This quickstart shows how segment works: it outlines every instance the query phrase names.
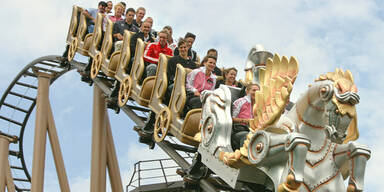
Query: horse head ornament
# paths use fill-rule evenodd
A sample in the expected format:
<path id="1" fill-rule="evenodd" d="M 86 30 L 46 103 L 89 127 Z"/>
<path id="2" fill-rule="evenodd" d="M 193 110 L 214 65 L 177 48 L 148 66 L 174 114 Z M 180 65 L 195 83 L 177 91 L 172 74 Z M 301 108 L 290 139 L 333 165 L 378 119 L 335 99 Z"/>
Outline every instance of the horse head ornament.
<path id="1" fill-rule="evenodd" d="M 256 102 L 254 110 L 255 120 L 253 126 L 254 133 L 251 132 L 248 140 L 240 150 L 244 155 L 248 155 L 248 160 L 252 163 L 263 167 L 267 167 L 282 171 L 275 178 L 275 182 L 280 183 L 276 187 L 278 191 L 287 191 L 291 190 L 302 191 L 346 191 L 343 180 L 349 176 L 348 191 L 361 191 L 363 187 L 365 165 L 370 156 L 370 149 L 363 145 L 353 142 L 358 138 L 357 117 L 355 105 L 359 103 L 359 97 L 357 93 L 357 89 L 350 71 L 344 71 L 340 69 L 320 76 L 297 101 L 289 112 L 281 108 L 288 102 L 289 96 L 295 77 L 296 72 L 290 71 L 297 71 L 296 65 L 292 66 L 291 61 L 284 61 L 284 56 L 281 60 L 275 55 L 274 59 L 269 61 L 272 65 L 267 63 L 266 71 L 261 73 L 261 81 L 262 89 L 256 93 Z M 270 161 L 273 156 L 281 153 L 287 153 L 286 159 L 281 158 L 284 166 L 277 167 L 275 162 Z M 280 142 L 282 151 L 278 152 L 278 143 Z M 285 63 L 289 63 L 284 68 Z M 264 149 L 259 148 L 264 145 Z M 278 86 L 275 84 L 283 84 Z"/>
<path id="2" fill-rule="evenodd" d="M 336 69 L 336 71 L 325 74 L 316 79 L 314 84 L 309 87 L 309 92 L 313 92 L 316 95 L 310 94 L 308 96 L 308 102 L 316 109 L 324 110 L 325 122 L 324 122 L 327 135 L 328 138 L 332 141 L 339 144 L 345 143 L 356 140 L 359 134 L 357 127 L 357 117 L 355 105 L 358 104 L 360 99 L 357 93 L 357 89 L 354 83 L 352 73 L 348 70 L 344 71 L 340 69 Z"/>
<path id="3" fill-rule="evenodd" d="M 238 179 L 240 178 L 242 170 L 256 168 L 265 174 L 268 182 L 263 184 L 273 191 L 362 191 L 363 187 L 366 162 L 370 158 L 371 152 L 369 148 L 355 142 L 359 135 L 357 124 L 356 104 L 360 101 L 351 71 L 338 69 L 320 76 L 308 88 L 296 102 L 290 110 L 285 110 L 298 73 L 298 63 L 295 57 L 281 57 L 276 54 L 271 58 L 267 53 L 260 54 L 256 47 L 250 51 L 247 62 L 248 71 L 252 68 L 252 81 L 256 80 L 261 88 L 255 94 L 253 113 L 254 118 L 249 121 L 250 129 L 242 147 L 233 151 L 227 142 L 214 142 L 205 147 L 202 144 L 199 148 L 199 152 L 207 151 L 229 167 L 239 170 Z M 229 141 L 227 133 L 233 123 L 227 117 L 225 126 L 216 127 L 215 123 L 209 125 L 219 131 L 226 127 L 223 133 L 211 132 L 223 141 Z M 208 114 L 219 114 L 218 110 L 227 111 L 228 106 L 221 108 L 214 105 L 204 105 L 205 111 L 201 116 L 209 122 Z M 230 103 L 230 99 L 222 97 L 218 90 L 208 96 L 205 101 L 209 101 L 210 97 Z M 256 63 L 266 58 L 265 66 L 257 68 Z M 227 91 L 230 95 L 228 88 L 220 87 L 221 91 Z M 343 181 L 349 177 L 347 188 Z M 215 169 L 220 172 L 224 167 Z M 229 183 L 234 178 L 228 178 Z M 209 167 L 214 169 L 215 165 Z"/>

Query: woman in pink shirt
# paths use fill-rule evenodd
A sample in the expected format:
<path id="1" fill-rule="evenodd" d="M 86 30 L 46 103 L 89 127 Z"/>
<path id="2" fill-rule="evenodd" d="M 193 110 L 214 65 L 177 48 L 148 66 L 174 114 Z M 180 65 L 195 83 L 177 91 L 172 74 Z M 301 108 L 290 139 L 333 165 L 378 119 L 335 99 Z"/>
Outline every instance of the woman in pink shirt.
<path id="1" fill-rule="evenodd" d="M 190 109 L 201 108 L 202 104 L 200 100 L 200 94 L 205 90 L 214 90 L 215 88 L 216 81 L 216 77 L 217 76 L 212 73 L 216 65 L 216 57 L 212 56 L 207 56 L 203 59 L 202 63 L 203 67 L 198 68 L 193 70 L 193 71 L 188 74 L 186 82 L 187 96 L 187 106 L 190 111 Z"/>
<path id="2" fill-rule="evenodd" d="M 259 91 L 259 86 L 256 84 L 249 84 L 246 89 L 246 96 L 240 98 L 236 100 L 233 104 L 232 112 L 233 126 L 231 141 L 233 149 L 238 149 L 242 146 L 247 134 L 248 134 L 249 130 L 249 121 L 254 118 L 253 113 L 253 108 L 255 100 L 255 94 L 258 89 Z"/>
<path id="3" fill-rule="evenodd" d="M 119 3 L 115 5 L 114 8 L 114 13 L 115 11 L 114 15 L 109 15 L 108 17 L 111 21 L 115 23 L 117 21 L 124 19 L 123 16 L 123 10 L 124 8 L 122 4 L 120 3 Z"/>
<path id="4" fill-rule="evenodd" d="M 114 24 L 117 21 L 122 20 L 124 19 L 123 14 L 123 10 L 124 8 L 122 4 L 120 3 L 119 3 L 114 6 L 114 14 L 112 15 L 108 15 L 104 18 L 103 23 L 103 31 L 106 31 L 107 19 L 110 19 Z"/>

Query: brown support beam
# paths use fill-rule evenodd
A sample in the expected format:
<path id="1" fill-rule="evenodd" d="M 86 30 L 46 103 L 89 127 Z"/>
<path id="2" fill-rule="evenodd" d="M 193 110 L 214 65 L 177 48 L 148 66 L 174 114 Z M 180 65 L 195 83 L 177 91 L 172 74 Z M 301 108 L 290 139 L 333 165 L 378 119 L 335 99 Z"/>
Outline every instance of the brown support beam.
<path id="1" fill-rule="evenodd" d="M 7 182 L 6 180 L 7 188 L 8 192 L 15 192 L 15 186 L 14 184 L 12 175 L 11 170 L 9 165 L 9 161 L 7 161 L 7 169 L 6 178 Z"/>
<path id="2" fill-rule="evenodd" d="M 106 135 L 107 137 L 106 130 L 106 109 L 105 100 L 100 89 L 96 86 L 94 86 L 93 105 L 93 112 L 92 135 L 92 144 L 91 167 L 91 171 L 90 192 L 106 192 L 106 178 L 107 146 L 106 144 L 107 140 Z"/>
<path id="3" fill-rule="evenodd" d="M 6 187 L 6 177 L 8 161 L 8 158 L 9 142 L 7 138 L 7 137 L 0 135 L 0 192 L 4 192 Z"/>
<path id="4" fill-rule="evenodd" d="M 47 105 L 48 111 L 47 115 L 48 117 L 48 133 L 50 141 L 52 152 L 54 159 L 56 170 L 58 177 L 61 191 L 64 192 L 68 192 L 71 190 L 70 189 L 67 176 L 62 154 L 60 146 L 56 128 L 50 103 L 48 100 L 48 107 Z"/>
<path id="5" fill-rule="evenodd" d="M 168 143 L 164 142 L 157 143 L 157 145 L 164 151 L 180 166 L 184 168 L 189 168 L 189 164 L 183 157 L 178 154 L 174 148 Z M 120 108 L 136 123 L 136 124 L 141 126 L 144 125 L 144 121 L 128 106 L 127 105 Z M 201 188 L 205 191 L 213 192 L 220 191 L 214 187 L 209 181 L 208 179 L 201 179 L 199 183 Z M 111 93 L 108 87 L 104 82 L 97 78 L 93 79 L 95 85 L 100 86 L 102 91 L 107 94 Z M 71 61 L 71 65 L 78 69 L 83 69 L 85 65 L 86 64 L 77 63 L 73 63 L 73 61 Z"/>
<path id="6" fill-rule="evenodd" d="M 112 191 L 117 192 L 123 192 L 123 188 L 121 176 L 118 162 L 112 133 L 109 119 L 108 114 L 107 112 L 106 114 L 106 120 L 107 140 L 107 160 L 108 172 L 109 174 Z"/>
<path id="7" fill-rule="evenodd" d="M 44 187 L 44 176 L 45 162 L 46 142 L 46 138 L 48 123 L 47 115 L 46 115 L 48 111 L 47 106 L 48 101 L 49 103 L 49 92 L 50 80 L 51 76 L 47 74 L 43 73 L 38 73 L 38 86 L 36 106 L 36 117 L 35 128 L 34 143 L 33 158 L 32 167 L 32 171 L 31 192 L 42 192 Z"/>
<path id="8" fill-rule="evenodd" d="M 8 192 L 14 192 L 15 190 L 15 185 L 14 185 L 12 176 L 10 168 L 8 159 L 9 149 L 9 145 L 10 143 L 14 143 L 18 142 L 16 137 L 7 136 L 3 134 L 1 135 L 0 136 L 0 192 L 4 192 L 6 186 Z"/>

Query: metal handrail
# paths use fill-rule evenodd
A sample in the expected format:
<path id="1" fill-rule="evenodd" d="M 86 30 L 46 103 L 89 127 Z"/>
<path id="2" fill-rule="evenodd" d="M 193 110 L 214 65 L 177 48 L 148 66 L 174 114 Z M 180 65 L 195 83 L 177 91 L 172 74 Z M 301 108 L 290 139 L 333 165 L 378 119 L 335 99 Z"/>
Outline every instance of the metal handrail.
<path id="1" fill-rule="evenodd" d="M 163 178 L 165 184 L 171 183 L 170 182 L 170 177 L 180 176 L 177 174 L 167 174 L 166 171 L 167 170 L 179 168 L 181 167 L 177 165 L 168 166 L 164 166 L 164 162 L 169 161 L 176 164 L 173 160 L 172 158 L 162 158 L 164 159 L 145 160 L 136 162 L 134 165 L 134 169 L 130 180 L 127 186 L 126 187 L 127 192 L 129 188 L 129 187 L 136 188 L 143 186 L 142 183 L 143 180 L 154 179 L 159 178 Z M 156 162 L 160 163 L 159 164 L 159 167 L 151 168 L 141 168 L 144 166 L 141 164 L 152 163 L 151 165 Z M 151 176 L 145 177 L 141 174 L 144 172 L 151 172 L 158 171 L 160 171 L 157 173 L 161 173 L 160 175 L 156 176 Z M 183 157 L 187 159 L 192 157 Z"/>

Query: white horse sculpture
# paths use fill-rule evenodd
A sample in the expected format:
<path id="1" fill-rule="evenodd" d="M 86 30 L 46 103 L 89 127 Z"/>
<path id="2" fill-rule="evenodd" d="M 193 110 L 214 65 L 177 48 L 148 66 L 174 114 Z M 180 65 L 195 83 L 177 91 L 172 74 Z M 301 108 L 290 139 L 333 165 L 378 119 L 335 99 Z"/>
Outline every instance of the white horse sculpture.
<path id="1" fill-rule="evenodd" d="M 199 147 L 203 163 L 233 187 L 238 188 L 242 182 L 262 184 L 272 191 L 362 191 L 366 164 L 370 156 L 370 149 L 353 141 L 358 138 L 357 119 L 355 106 L 360 101 L 352 75 L 348 70 L 344 72 L 339 69 L 334 72 L 321 75 L 298 100 L 290 111 L 285 111 L 285 107 L 289 100 L 289 96 L 298 71 L 298 65 L 296 59 L 292 57 L 288 60 L 285 56 L 281 58 L 276 54 L 273 58 L 268 60 L 265 69 L 261 69 L 259 73 L 261 89 L 255 93 L 254 119 L 250 120 L 250 131 L 242 147 L 234 152 L 231 146 L 231 136 L 232 122 L 230 109 L 234 94 L 237 90 L 224 86 L 214 91 L 203 92 L 203 108 L 201 133 L 202 143 Z M 347 190 L 344 184 L 344 178 L 349 177 Z"/>

